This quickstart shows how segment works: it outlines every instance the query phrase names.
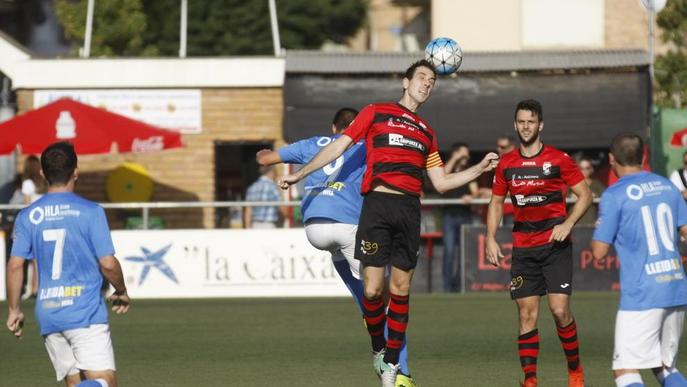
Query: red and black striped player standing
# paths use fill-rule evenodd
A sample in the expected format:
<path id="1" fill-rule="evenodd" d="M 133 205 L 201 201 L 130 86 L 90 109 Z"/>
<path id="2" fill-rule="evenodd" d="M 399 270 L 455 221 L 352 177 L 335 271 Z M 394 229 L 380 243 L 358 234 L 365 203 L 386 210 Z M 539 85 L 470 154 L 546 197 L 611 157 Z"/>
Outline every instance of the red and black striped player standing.
<path id="1" fill-rule="evenodd" d="M 363 109 L 342 136 L 322 149 L 313 160 L 296 173 L 280 178 L 280 186 L 284 189 L 336 159 L 350 146 L 361 139 L 365 139 L 367 150 L 367 167 L 360 192 L 365 195 L 357 232 L 355 258 L 361 261 L 364 284 L 364 316 L 371 339 L 375 372 L 381 377 L 383 387 L 394 387 L 399 365 L 399 351 L 404 339 L 408 322 L 410 285 L 420 248 L 420 194 L 425 170 L 437 191 L 444 192 L 468 183 L 486 171 L 493 170 L 499 157 L 491 152 L 478 164 L 461 172 L 446 174 L 438 150 L 436 137 L 432 128 L 416 114 L 416 110 L 429 98 L 436 81 L 436 72 L 428 61 L 422 60 L 411 65 L 406 71 L 402 80 L 404 92 L 399 103 L 370 104 Z M 386 267 L 391 264 L 389 286 L 390 298 L 387 313 L 383 298 Z M 385 324 L 389 329 L 388 340 L 384 337 Z"/>
<path id="2" fill-rule="evenodd" d="M 492 264 L 498 265 L 503 256 L 495 237 L 502 216 L 505 197 L 508 192 L 514 207 L 513 242 L 510 293 L 519 308 L 519 333 L 518 342 L 521 365 L 525 376 L 523 387 L 537 387 L 537 360 L 539 348 L 539 337 L 537 321 L 541 296 L 548 295 L 548 301 L 551 312 L 557 324 L 557 332 L 568 363 L 568 387 L 584 387 L 583 371 L 579 356 L 579 345 L 575 320 L 572 314 L 569 301 L 573 286 L 572 277 L 572 247 L 570 239 L 571 229 L 591 204 L 592 194 L 576 164 L 569 155 L 543 143 L 539 134 L 544 129 L 543 111 L 540 103 L 535 100 L 525 100 L 518 103 L 515 111 L 514 126 L 520 140 L 519 148 L 503 155 L 495 172 L 492 196 L 487 216 L 486 256 Z M 566 213 L 565 197 L 569 186 L 578 199 L 570 212 Z"/>

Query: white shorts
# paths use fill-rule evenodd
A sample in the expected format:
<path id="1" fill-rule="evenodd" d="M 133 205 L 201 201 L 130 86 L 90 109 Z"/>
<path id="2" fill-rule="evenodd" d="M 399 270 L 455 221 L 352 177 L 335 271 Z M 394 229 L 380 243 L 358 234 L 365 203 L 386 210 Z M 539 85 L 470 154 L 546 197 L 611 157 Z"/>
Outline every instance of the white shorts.
<path id="1" fill-rule="evenodd" d="M 354 258 L 355 244 L 355 239 L 358 226 L 354 224 L 346 224 L 324 219 L 316 219 L 307 221 L 305 228 L 306 235 L 310 243 L 316 248 L 322 250 L 330 251 L 335 262 L 344 260 L 348 261 L 352 274 L 356 279 L 360 279 L 360 262 Z"/>
<path id="2" fill-rule="evenodd" d="M 78 374 L 80 370 L 95 371 L 115 370 L 114 354 L 108 324 L 96 324 L 86 328 L 79 328 L 51 334 L 44 337 L 44 343 L 55 370 L 58 382 L 62 380 L 68 375 Z"/>
<path id="3" fill-rule="evenodd" d="M 673 308 L 659 308 L 641 311 L 618 311 L 615 329 L 615 343 L 612 370 L 627 369 L 647 369 L 665 366 L 671 367 L 675 366 L 679 343 L 682 332 L 685 312 L 686 307 L 677 307 Z"/>

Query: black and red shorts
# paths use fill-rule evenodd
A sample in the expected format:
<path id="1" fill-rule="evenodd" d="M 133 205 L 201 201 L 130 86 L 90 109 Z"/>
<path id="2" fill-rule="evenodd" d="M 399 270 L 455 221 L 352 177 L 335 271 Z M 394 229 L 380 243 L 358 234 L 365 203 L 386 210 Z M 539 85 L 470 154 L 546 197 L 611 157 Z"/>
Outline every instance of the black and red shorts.
<path id="1" fill-rule="evenodd" d="M 572 243 L 567 241 L 530 248 L 513 248 L 512 258 L 510 291 L 512 300 L 532 296 L 541 296 L 552 293 L 566 294 L 570 295 L 572 291 L 572 274 L 573 270 L 572 259 Z"/>
<path id="2" fill-rule="evenodd" d="M 420 242 L 420 201 L 418 197 L 402 194 L 395 194 L 373 191 L 365 195 L 356 236 L 355 259 L 360 260 L 363 266 L 384 267 L 390 263 L 395 267 L 406 271 L 415 268 L 419 254 Z"/>

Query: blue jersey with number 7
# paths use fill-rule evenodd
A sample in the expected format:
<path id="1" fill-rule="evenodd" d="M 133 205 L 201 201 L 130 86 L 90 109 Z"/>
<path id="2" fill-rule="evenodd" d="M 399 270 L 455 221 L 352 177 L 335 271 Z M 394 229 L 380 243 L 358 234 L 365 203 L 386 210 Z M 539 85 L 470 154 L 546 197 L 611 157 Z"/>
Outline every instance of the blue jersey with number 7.
<path id="1" fill-rule="evenodd" d="M 27 259 L 36 259 L 38 268 L 39 284 L 35 312 L 42 336 L 71 329 L 87 327 L 92 324 L 102 324 L 108 321 L 107 312 L 101 290 L 103 280 L 98 259 L 115 254 L 106 216 L 102 207 L 71 192 L 62 192 L 47 194 L 20 212 L 16 218 L 11 255 Z"/>
<path id="2" fill-rule="evenodd" d="M 680 193 L 668 179 L 652 173 L 644 171 L 624 176 L 603 193 L 600 204 L 600 213 L 593 239 L 597 241 L 613 244 L 620 260 L 621 310 L 642 310 L 687 305 L 687 283 L 679 249 L 679 228 L 687 224 L 687 207 Z"/>
<path id="3" fill-rule="evenodd" d="M 302 202 L 302 210 L 304 221 L 314 218 L 324 218 L 347 224 L 358 224 L 363 199 L 360 192 L 362 178 L 365 171 L 366 149 L 363 142 L 353 143 L 337 160 L 310 174 L 304 181 L 304 194 Z M 295 164 L 306 164 L 316 156 L 320 150 L 340 136 L 336 135 L 331 137 L 317 136 L 302 140 L 279 149 L 278 152 L 283 162 Z"/>

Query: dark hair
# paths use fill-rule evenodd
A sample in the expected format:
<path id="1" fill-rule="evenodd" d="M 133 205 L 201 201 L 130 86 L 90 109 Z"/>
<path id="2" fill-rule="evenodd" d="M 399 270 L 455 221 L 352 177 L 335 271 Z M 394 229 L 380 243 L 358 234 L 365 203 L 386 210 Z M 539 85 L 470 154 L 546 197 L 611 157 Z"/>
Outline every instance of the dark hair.
<path id="1" fill-rule="evenodd" d="M 36 192 L 40 194 L 47 192 L 47 184 L 44 178 L 40 175 L 41 167 L 41 163 L 38 157 L 34 155 L 29 155 L 26 159 L 24 163 L 24 168 L 22 176 L 23 180 L 30 180 L 34 183 Z"/>
<path id="2" fill-rule="evenodd" d="M 430 69 L 433 73 L 433 74 L 436 78 L 437 74 L 436 71 L 430 62 L 425 59 L 422 59 L 411 64 L 411 66 L 407 68 L 403 77 L 409 80 L 413 78 L 415 72 L 418 67 L 426 67 Z"/>
<path id="3" fill-rule="evenodd" d="M 496 139 L 498 140 L 496 141 L 504 139 L 509 141 L 508 142 L 511 144 L 513 144 L 515 143 L 515 139 L 513 135 L 509 134 L 502 134 Z"/>
<path id="4" fill-rule="evenodd" d="M 514 116 L 514 120 L 517 119 L 517 115 L 518 111 L 523 110 L 529 111 L 533 113 L 533 114 L 537 116 L 540 122 L 544 121 L 542 104 L 538 101 L 533 99 L 526 99 L 528 100 L 523 100 L 518 103 L 515 110 Z"/>
<path id="5" fill-rule="evenodd" d="M 340 109 L 336 112 L 332 122 L 336 129 L 339 132 L 347 128 L 357 115 L 358 111 L 349 107 L 345 107 Z"/>
<path id="6" fill-rule="evenodd" d="M 632 133 L 621 133 L 612 140 L 610 151 L 613 155 L 617 163 L 623 166 L 641 166 L 643 161 L 644 153 L 644 142 L 639 135 Z"/>
<path id="7" fill-rule="evenodd" d="M 68 183 L 72 176 L 77 166 L 77 157 L 73 145 L 67 142 L 58 142 L 52 144 L 45 149 L 41 156 L 41 164 L 44 175 L 50 185 L 64 185 Z"/>
<path id="8" fill-rule="evenodd" d="M 467 143 L 461 142 L 456 142 L 451 145 L 451 151 L 455 151 L 463 147 L 469 149 L 469 145 Z"/>

